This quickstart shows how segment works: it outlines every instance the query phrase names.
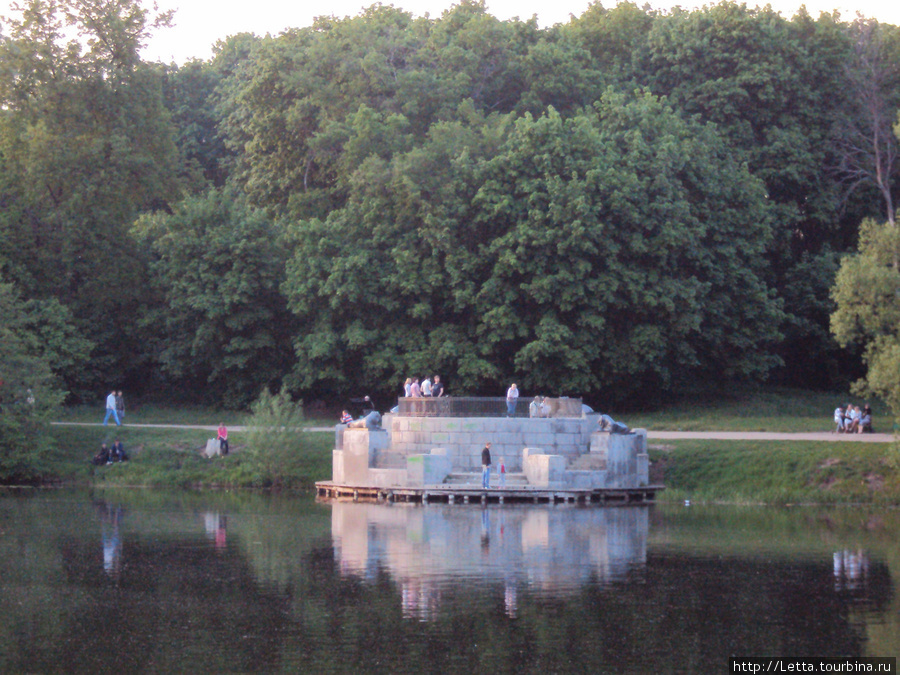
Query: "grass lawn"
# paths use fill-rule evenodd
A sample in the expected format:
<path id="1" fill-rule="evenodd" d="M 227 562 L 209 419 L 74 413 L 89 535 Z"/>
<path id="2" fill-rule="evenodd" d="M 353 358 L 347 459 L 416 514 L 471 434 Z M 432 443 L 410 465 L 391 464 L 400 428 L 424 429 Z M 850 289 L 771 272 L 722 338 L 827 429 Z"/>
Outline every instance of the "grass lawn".
<path id="1" fill-rule="evenodd" d="M 651 483 L 663 483 L 667 488 L 659 497 L 665 501 L 690 500 L 712 502 L 784 504 L 815 503 L 860 503 L 884 505 L 900 505 L 900 452 L 886 444 L 853 443 L 678 440 L 663 444 L 651 443 L 649 447 L 651 466 Z"/>
<path id="2" fill-rule="evenodd" d="M 620 415 L 623 421 L 633 428 L 673 431 L 757 431 L 780 432 L 816 432 L 833 430 L 833 410 L 848 403 L 861 406 L 868 401 L 842 393 L 828 393 L 782 388 L 772 388 L 763 390 L 736 390 L 714 394 L 688 395 L 658 411 Z M 886 406 L 880 401 L 872 399 L 874 430 L 881 432 L 891 432 L 894 421 Z"/>
<path id="3" fill-rule="evenodd" d="M 56 426 L 51 429 L 58 447 L 47 472 L 63 480 L 104 486 L 181 487 L 278 487 L 293 489 L 311 488 L 316 481 L 331 478 L 331 452 L 334 442 L 334 433 L 316 432 L 298 432 L 296 452 L 292 452 L 274 471 L 262 465 L 246 450 L 242 433 L 229 433 L 231 451 L 228 456 L 208 459 L 199 454 L 212 434 L 208 431 L 187 429 L 141 429 L 127 426 L 120 427 L 74 427 Z M 95 467 L 89 462 L 104 441 L 109 445 L 120 437 L 131 460 L 125 463 Z"/>

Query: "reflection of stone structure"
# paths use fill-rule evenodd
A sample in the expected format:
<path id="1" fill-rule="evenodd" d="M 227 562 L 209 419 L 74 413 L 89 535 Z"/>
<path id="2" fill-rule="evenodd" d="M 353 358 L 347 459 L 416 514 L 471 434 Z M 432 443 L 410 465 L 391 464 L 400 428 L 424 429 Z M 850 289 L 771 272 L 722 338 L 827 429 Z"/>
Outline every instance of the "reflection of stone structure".
<path id="1" fill-rule="evenodd" d="M 436 614 L 441 588 L 433 586 L 436 578 L 473 577 L 488 581 L 504 581 L 507 611 L 515 612 L 516 588 L 521 585 L 552 592 L 578 592 L 587 580 L 622 581 L 630 570 L 645 563 L 648 534 L 648 508 L 553 508 L 541 507 L 463 508 L 435 505 L 424 508 L 407 508 L 389 505 L 336 502 L 332 506 L 332 536 L 337 564 L 342 574 L 367 578 L 386 568 L 403 590 L 404 612 L 424 619 Z"/>
<path id="2" fill-rule="evenodd" d="M 600 414 L 579 415 L 578 417 L 532 418 L 478 417 L 417 417 L 385 415 L 383 429 L 336 427 L 332 482 L 319 485 L 362 488 L 426 488 L 474 485 L 479 483 L 481 448 L 490 440 L 495 467 L 503 457 L 508 473 L 506 492 L 530 489 L 557 490 L 627 490 L 647 487 L 649 465 L 646 447 L 646 430 L 636 430 L 629 433 L 613 433 L 600 429 Z"/>

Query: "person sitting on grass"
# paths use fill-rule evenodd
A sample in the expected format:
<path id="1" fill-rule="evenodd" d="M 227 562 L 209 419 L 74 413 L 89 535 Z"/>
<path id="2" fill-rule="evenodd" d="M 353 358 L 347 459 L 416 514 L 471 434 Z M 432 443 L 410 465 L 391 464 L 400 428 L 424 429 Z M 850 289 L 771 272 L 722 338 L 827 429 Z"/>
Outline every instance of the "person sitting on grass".
<path id="1" fill-rule="evenodd" d="M 228 432 L 224 422 L 220 422 L 217 432 L 217 439 L 220 445 L 220 451 L 221 455 L 227 455 L 229 451 L 228 436 Z"/>
<path id="2" fill-rule="evenodd" d="M 116 439 L 110 451 L 110 460 L 114 462 L 123 462 L 128 461 L 128 457 L 124 450 L 124 447 L 120 439 Z"/>
<path id="3" fill-rule="evenodd" d="M 94 456 L 92 460 L 92 464 L 97 465 L 104 465 L 108 463 L 110 459 L 110 453 L 106 443 L 103 443 L 98 453 Z"/>

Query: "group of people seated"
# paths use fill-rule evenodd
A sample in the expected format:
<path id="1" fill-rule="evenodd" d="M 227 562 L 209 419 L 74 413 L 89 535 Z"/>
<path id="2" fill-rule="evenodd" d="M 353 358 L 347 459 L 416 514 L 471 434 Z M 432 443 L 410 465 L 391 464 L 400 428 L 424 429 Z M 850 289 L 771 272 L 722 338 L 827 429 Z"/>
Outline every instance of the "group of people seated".
<path id="1" fill-rule="evenodd" d="M 533 401 L 529 405 L 529 417 L 533 418 L 550 417 L 552 412 L 551 403 L 549 397 L 545 397 L 535 396 Z"/>
<path id="2" fill-rule="evenodd" d="M 110 448 L 106 443 L 102 444 L 100 449 L 97 454 L 93 457 L 92 462 L 95 465 L 102 465 L 128 461 L 128 457 L 125 451 L 121 440 L 117 439 Z"/>
<path id="3" fill-rule="evenodd" d="M 857 406 L 848 403 L 845 407 L 838 406 L 834 412 L 834 421 L 836 425 L 835 433 L 870 433 L 874 431 L 872 424 L 872 413 L 870 405 L 868 403 L 861 409 Z"/>

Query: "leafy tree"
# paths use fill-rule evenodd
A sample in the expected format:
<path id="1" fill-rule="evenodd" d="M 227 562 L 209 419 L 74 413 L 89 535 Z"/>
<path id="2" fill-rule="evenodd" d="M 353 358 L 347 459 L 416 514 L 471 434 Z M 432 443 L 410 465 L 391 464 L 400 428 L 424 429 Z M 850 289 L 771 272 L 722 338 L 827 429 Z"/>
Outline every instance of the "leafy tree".
<path id="1" fill-rule="evenodd" d="M 291 366 L 290 336 L 294 325 L 278 289 L 284 274 L 284 242 L 276 226 L 260 211 L 250 208 L 233 192 L 210 189 L 206 194 L 188 198 L 175 205 L 173 213 L 157 212 L 139 217 L 132 231 L 144 248 L 150 272 L 150 285 L 156 297 L 144 311 L 140 325 L 159 364 L 168 376 L 190 387 L 212 392 L 207 397 L 233 405 L 244 404 L 265 386 L 279 381 Z"/>
<path id="2" fill-rule="evenodd" d="M 0 279 L 0 483 L 36 482 L 45 476 L 47 455 L 52 448 L 52 438 L 49 432 L 49 423 L 62 400 L 64 394 L 56 387 L 48 357 L 40 351 L 41 340 L 31 329 L 35 323 L 14 287 Z"/>
<path id="3" fill-rule="evenodd" d="M 651 383 L 664 386 L 708 370 L 739 377 L 763 375 L 773 363 L 766 346 L 777 337 L 778 307 L 763 279 L 760 255 L 772 237 L 762 187 L 733 159 L 713 128 L 689 122 L 649 94 L 632 100 L 610 92 L 596 110 L 565 120 L 553 110 L 541 118 L 485 117 L 465 106 L 459 111 L 470 121 L 436 126 L 427 145 L 388 162 L 371 157 L 355 172 L 349 204 L 323 221 L 302 222 L 297 230 L 298 250 L 289 263 L 285 293 L 305 328 L 296 342 L 302 386 L 346 387 L 353 378 L 369 383 L 397 381 L 402 373 L 434 368 L 448 376 L 456 391 L 489 391 L 498 381 L 514 375 L 527 386 L 559 393 L 599 391 L 623 397 Z"/>
<path id="4" fill-rule="evenodd" d="M 141 365 L 140 337 L 131 330 L 142 302 L 143 272 L 125 232 L 140 209 L 163 204 L 177 196 L 178 157 L 169 119 L 163 107 L 159 74 L 141 65 L 137 53 L 153 26 L 166 20 L 165 16 L 154 18 L 135 1 L 73 2 L 66 0 L 32 0 L 21 7 L 16 18 L 3 20 L 9 36 L 0 43 L 0 70 L 12 75 L 0 81 L 0 147 L 5 175 L 2 185 L 4 208 L 0 213 L 0 258 L 6 259 L 5 271 L 27 298 L 44 301 L 54 298 L 71 311 L 76 329 L 95 343 L 90 369 L 81 369 L 68 383 L 77 394 L 135 372 Z M 67 28 L 80 36 L 81 40 L 67 39 Z"/>
<path id="5" fill-rule="evenodd" d="M 251 406 L 252 416 L 248 422 L 246 455 L 250 470 L 254 472 L 260 485 L 269 486 L 275 484 L 287 465 L 295 463 L 299 454 L 305 454 L 306 449 L 302 439 L 302 431 L 304 418 L 302 401 L 295 402 L 284 387 L 276 394 L 272 394 L 266 386 Z"/>
<path id="6" fill-rule="evenodd" d="M 900 229 L 895 223 L 881 223 L 870 219 L 861 224 L 859 252 L 843 259 L 832 294 L 838 307 L 831 317 L 831 327 L 838 341 L 843 345 L 854 343 L 862 345 L 868 371 L 866 377 L 857 383 L 857 391 L 862 394 L 873 393 L 882 397 L 900 419 L 900 271 L 895 264 L 900 254 Z"/>

